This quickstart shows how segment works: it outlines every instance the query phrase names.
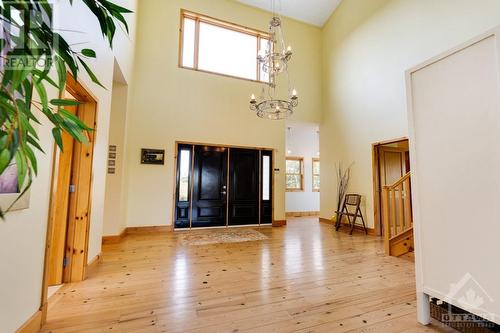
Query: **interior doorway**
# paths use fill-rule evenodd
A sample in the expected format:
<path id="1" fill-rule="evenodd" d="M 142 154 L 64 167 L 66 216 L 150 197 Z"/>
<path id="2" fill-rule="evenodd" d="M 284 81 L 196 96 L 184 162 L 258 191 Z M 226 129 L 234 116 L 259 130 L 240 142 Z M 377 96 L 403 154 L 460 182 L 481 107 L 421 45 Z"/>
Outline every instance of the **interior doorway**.
<path id="1" fill-rule="evenodd" d="M 374 143 L 372 146 L 373 172 L 374 204 L 374 216 L 376 235 L 384 236 L 384 229 L 382 215 L 382 190 L 384 186 L 393 184 L 400 179 L 410 171 L 410 165 L 409 142 L 407 138 L 398 139 Z"/>
<path id="2" fill-rule="evenodd" d="M 179 143 L 177 149 L 175 207 L 174 211 L 175 229 L 181 229 L 272 224 L 272 150 L 266 149 Z"/>
<path id="3" fill-rule="evenodd" d="M 65 89 L 61 96 L 62 98 L 76 100 L 82 103 L 75 107 L 65 107 L 69 111 L 77 116 L 89 127 L 93 130 L 86 133 L 88 144 L 81 144 L 66 133 L 62 133 L 63 151 L 54 144 L 54 155 L 50 207 L 45 257 L 45 270 L 42 297 L 42 305 L 47 302 L 49 286 L 57 286 L 65 283 L 81 281 L 85 278 L 85 271 L 87 263 L 89 224 L 90 226 L 90 219 L 92 180 L 92 167 L 96 127 L 97 105 L 96 101 L 86 89 L 72 77 L 68 75 Z"/>

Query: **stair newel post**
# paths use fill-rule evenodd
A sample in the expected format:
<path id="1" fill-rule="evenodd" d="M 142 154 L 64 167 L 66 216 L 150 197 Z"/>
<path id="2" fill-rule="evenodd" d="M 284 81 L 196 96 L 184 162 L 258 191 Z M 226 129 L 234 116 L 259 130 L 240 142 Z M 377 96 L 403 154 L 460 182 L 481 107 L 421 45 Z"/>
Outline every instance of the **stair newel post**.
<path id="1" fill-rule="evenodd" d="M 390 255 L 390 227 L 391 229 L 389 218 L 390 220 L 389 209 L 389 188 L 386 186 L 384 186 L 382 192 L 382 210 L 383 218 L 384 238 L 385 239 L 384 244 L 385 251 L 386 255 Z"/>

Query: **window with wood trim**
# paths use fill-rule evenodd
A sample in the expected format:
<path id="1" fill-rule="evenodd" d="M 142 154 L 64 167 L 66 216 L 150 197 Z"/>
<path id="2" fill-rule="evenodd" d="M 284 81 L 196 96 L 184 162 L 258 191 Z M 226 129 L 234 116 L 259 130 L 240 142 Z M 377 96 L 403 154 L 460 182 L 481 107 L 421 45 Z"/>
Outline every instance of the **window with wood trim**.
<path id="1" fill-rule="evenodd" d="M 303 168 L 303 157 L 286 157 L 286 190 L 291 192 L 296 191 L 304 191 L 304 184 L 303 179 L 304 181 Z"/>
<path id="2" fill-rule="evenodd" d="M 259 52 L 264 52 L 268 48 L 269 34 L 260 31 L 188 11 L 182 9 L 181 16 L 179 60 L 179 66 L 183 68 L 260 82 L 269 82 L 269 76 L 261 70 L 257 58 Z"/>
<path id="3" fill-rule="evenodd" d="M 312 188 L 313 192 L 319 192 L 320 190 L 320 159 L 318 158 L 313 158 L 312 161 Z"/>

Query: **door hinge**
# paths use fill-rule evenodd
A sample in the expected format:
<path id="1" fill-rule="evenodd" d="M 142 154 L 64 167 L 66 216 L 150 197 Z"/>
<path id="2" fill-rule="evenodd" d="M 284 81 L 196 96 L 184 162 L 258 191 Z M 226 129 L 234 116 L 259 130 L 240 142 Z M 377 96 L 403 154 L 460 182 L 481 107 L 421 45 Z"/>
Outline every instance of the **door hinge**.
<path id="1" fill-rule="evenodd" d="M 68 258 L 66 257 L 64 257 L 63 262 L 63 267 L 67 267 L 68 263 Z"/>
<path id="2" fill-rule="evenodd" d="M 76 185 L 70 185 L 69 188 L 69 193 L 73 193 L 76 192 Z"/>

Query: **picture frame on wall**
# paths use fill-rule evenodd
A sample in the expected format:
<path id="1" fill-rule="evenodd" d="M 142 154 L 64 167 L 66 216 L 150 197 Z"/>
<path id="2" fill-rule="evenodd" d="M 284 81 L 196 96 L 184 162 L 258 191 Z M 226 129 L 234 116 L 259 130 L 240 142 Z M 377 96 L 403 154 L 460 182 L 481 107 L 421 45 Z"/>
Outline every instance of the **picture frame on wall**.
<path id="1" fill-rule="evenodd" d="M 17 165 L 14 159 L 0 176 L 0 206 L 4 212 L 6 210 L 10 207 L 10 211 L 28 209 L 30 204 L 30 188 L 19 198 L 20 193 L 21 194 L 22 190 L 19 186 L 18 182 Z M 26 182 L 25 186 L 28 184 Z"/>

